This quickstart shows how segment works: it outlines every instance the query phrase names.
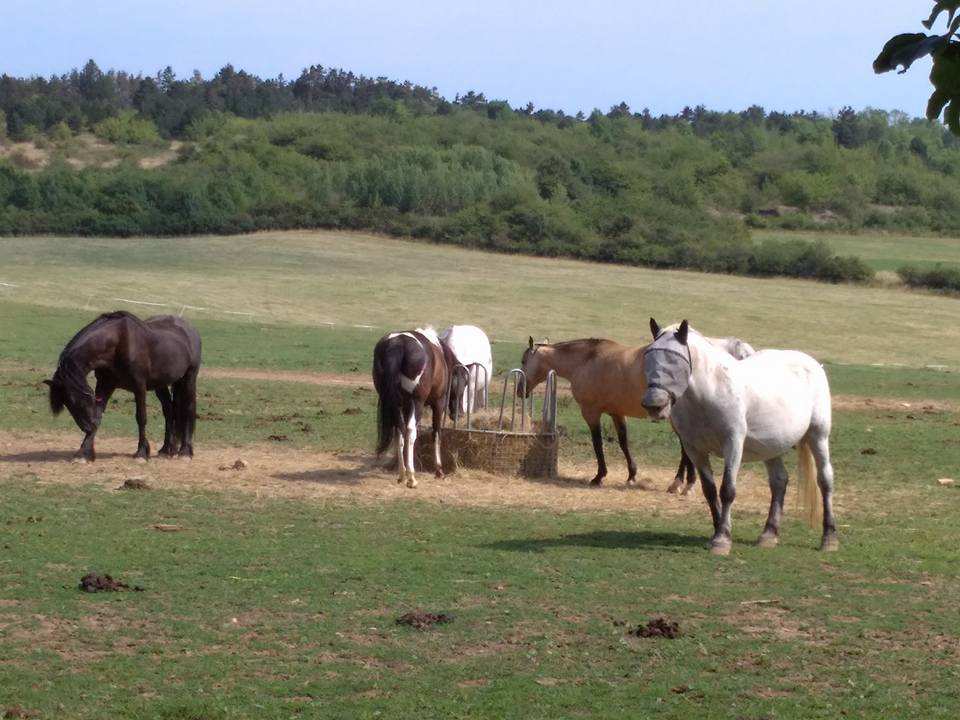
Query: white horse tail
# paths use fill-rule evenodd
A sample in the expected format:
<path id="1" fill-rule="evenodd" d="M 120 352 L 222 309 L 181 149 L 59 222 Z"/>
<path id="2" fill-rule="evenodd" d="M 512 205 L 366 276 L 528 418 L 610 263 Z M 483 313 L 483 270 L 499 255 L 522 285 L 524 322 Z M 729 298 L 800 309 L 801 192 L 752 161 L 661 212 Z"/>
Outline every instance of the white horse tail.
<path id="1" fill-rule="evenodd" d="M 803 440 L 798 446 L 798 511 L 805 522 L 811 527 L 816 529 L 822 522 L 822 509 L 818 490 L 817 475 L 817 470 L 812 452 L 807 441 Z"/>

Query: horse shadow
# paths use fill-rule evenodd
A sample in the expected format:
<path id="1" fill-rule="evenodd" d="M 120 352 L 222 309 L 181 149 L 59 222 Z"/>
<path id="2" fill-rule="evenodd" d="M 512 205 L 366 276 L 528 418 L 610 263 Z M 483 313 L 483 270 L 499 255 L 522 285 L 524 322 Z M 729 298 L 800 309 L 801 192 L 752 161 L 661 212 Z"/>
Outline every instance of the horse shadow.
<path id="1" fill-rule="evenodd" d="M 594 531 L 586 533 L 567 534 L 551 538 L 524 538 L 500 540 L 482 545 L 483 549 L 528 553 L 541 553 L 550 548 L 585 547 L 612 550 L 622 549 L 635 550 L 664 550 L 674 552 L 683 552 L 689 548 L 701 549 L 706 541 L 704 537 L 670 532 L 640 531 L 614 531 Z"/>
<path id="2" fill-rule="evenodd" d="M 74 459 L 75 455 L 75 451 L 71 450 L 40 450 L 38 451 L 29 451 L 25 452 L 0 455 L 0 463 L 43 463 L 68 462 Z M 103 460 L 121 457 L 132 457 L 132 453 L 128 454 L 113 452 L 103 452 L 97 451 L 97 458 Z"/>
<path id="3" fill-rule="evenodd" d="M 382 473 L 384 469 L 362 454 L 348 454 L 344 453 L 337 457 L 352 464 L 345 467 L 329 468 L 319 468 L 293 472 L 283 472 L 272 474 L 273 478 L 284 481 L 332 485 L 357 486 L 361 485 L 366 478 Z"/>

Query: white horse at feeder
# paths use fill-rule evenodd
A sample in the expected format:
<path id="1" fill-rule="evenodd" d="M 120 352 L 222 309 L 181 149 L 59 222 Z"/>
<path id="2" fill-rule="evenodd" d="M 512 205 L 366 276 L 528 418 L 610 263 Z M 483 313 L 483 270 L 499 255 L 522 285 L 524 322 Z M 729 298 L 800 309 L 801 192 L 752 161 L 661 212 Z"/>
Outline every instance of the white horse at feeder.
<path id="1" fill-rule="evenodd" d="M 485 406 L 486 391 L 491 379 L 493 370 L 492 353 L 489 339 L 484 331 L 474 325 L 454 325 L 442 331 L 440 338 L 453 354 L 457 362 L 468 369 L 466 376 L 467 383 L 463 372 L 454 373 L 451 390 L 449 408 L 452 417 L 457 418 L 463 413 L 472 412 L 477 408 Z"/>
<path id="2" fill-rule="evenodd" d="M 822 551 L 836 550 L 839 546 L 832 509 L 833 471 L 830 459 L 831 395 L 827 377 L 821 365 L 810 356 L 797 351 L 763 350 L 738 361 L 689 327 L 687 321 L 662 329 L 651 317 L 650 324 L 654 340 L 645 350 L 643 365 L 648 387 L 641 403 L 653 420 L 670 420 L 698 473 L 714 524 L 711 551 L 725 556 L 731 549 L 731 510 L 736 493 L 736 482 L 742 461 L 763 461 L 767 467 L 771 496 L 769 514 L 758 544 L 765 547 L 777 545 L 788 477 L 782 458 L 795 446 L 799 455 L 799 484 L 804 504 L 815 513 L 818 486 L 822 502 Z M 709 459 L 711 455 L 724 458 L 723 480 L 718 494 Z"/>

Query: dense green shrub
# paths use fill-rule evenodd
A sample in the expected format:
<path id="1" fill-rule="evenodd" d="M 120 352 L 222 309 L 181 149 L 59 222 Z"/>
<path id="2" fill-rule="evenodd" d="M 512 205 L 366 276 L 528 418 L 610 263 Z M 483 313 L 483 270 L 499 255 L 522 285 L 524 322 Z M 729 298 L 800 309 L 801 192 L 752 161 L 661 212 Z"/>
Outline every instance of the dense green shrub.
<path id="1" fill-rule="evenodd" d="M 162 142 L 156 127 L 152 121 L 139 117 L 133 111 L 127 111 L 116 116 L 107 118 L 96 124 L 93 129 L 95 135 L 106 141 L 118 144 L 143 145 L 157 144 Z"/>
<path id="2" fill-rule="evenodd" d="M 906 285 L 916 288 L 924 288 L 954 292 L 960 292 L 960 268 L 954 267 L 945 267 L 938 264 L 935 268 L 924 270 L 919 269 L 913 266 L 905 266 L 898 269 L 898 274 Z"/>

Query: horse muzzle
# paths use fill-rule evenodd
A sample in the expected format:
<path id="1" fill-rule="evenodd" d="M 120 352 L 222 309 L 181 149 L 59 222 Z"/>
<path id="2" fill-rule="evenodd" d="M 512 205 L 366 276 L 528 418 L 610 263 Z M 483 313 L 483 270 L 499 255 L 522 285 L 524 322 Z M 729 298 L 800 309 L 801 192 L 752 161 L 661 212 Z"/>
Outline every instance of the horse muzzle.
<path id="1" fill-rule="evenodd" d="M 659 388 L 649 387 L 645 393 L 641 402 L 649 417 L 655 422 L 665 420 L 669 417 L 672 404 L 672 398 L 666 390 Z"/>

